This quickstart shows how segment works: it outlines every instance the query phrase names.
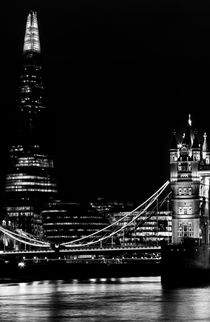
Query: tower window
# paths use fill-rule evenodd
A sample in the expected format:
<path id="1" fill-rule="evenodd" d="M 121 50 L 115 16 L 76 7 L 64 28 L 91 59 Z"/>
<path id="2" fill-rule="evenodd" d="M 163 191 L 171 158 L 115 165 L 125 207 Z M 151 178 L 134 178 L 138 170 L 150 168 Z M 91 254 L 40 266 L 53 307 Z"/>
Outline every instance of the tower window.
<path id="1" fill-rule="evenodd" d="M 179 214 L 185 214 L 183 215 L 192 214 L 192 207 L 179 207 Z"/>
<path id="2" fill-rule="evenodd" d="M 188 174 L 181 174 L 180 177 L 183 178 L 188 178 Z"/>

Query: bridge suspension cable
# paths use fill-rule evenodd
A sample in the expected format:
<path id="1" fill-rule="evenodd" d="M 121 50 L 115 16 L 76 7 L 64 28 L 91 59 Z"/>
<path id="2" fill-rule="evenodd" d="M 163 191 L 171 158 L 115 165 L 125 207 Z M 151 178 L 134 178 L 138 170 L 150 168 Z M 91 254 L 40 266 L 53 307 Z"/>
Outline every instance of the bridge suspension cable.
<path id="1" fill-rule="evenodd" d="M 21 231 L 22 232 L 16 233 L 10 230 L 6 229 L 1 226 L 0 227 L 0 232 L 9 237 L 12 239 L 24 244 L 36 247 L 41 247 L 48 248 L 50 247 L 50 243 L 48 242 L 44 242 L 40 240 L 35 239 L 34 237 L 29 234 L 26 233 Z"/>
<path id="2" fill-rule="evenodd" d="M 151 196 L 145 201 L 133 210 L 130 212 L 126 214 L 106 227 L 102 229 L 87 236 L 82 237 L 69 242 L 62 243 L 61 245 L 67 247 L 77 247 L 88 246 L 99 243 L 112 237 L 118 235 L 118 233 L 124 229 L 129 226 L 144 214 L 148 209 L 158 198 L 167 187 L 169 185 L 169 181 L 167 181 Z M 139 211 L 136 215 L 134 213 L 136 212 Z M 124 224 L 120 226 L 121 222 L 122 223 Z"/>
<path id="3" fill-rule="evenodd" d="M 158 200 L 159 197 L 167 187 L 169 185 L 169 181 L 167 181 L 152 195 L 145 201 L 137 207 L 130 212 L 127 213 L 119 219 L 113 222 L 107 226 L 102 229 L 91 234 L 68 242 L 62 243 L 61 246 L 68 247 L 80 247 L 93 245 L 103 241 L 107 241 L 109 238 L 118 237 L 120 232 L 127 228 L 132 229 L 132 224 L 136 223 L 135 227 L 136 227 L 145 222 L 151 217 L 154 212 L 155 206 L 153 209 L 147 216 L 143 218 L 146 212 L 153 203 Z M 0 232 L 13 240 L 23 244 L 28 245 L 35 247 L 42 248 L 51 248 L 51 243 L 47 242 L 37 239 L 32 235 L 21 230 L 12 231 L 11 229 L 7 229 L 1 226 L 0 227 Z M 162 200 L 162 205 L 169 196 L 169 194 Z"/>
<path id="4" fill-rule="evenodd" d="M 152 217 L 156 212 L 157 205 L 156 204 L 148 214 L 147 216 L 142 218 L 142 217 L 140 214 L 139 216 L 136 221 L 136 222 L 135 226 L 130 225 L 130 221 L 126 227 L 129 228 L 129 231 L 133 230 L 142 225 Z M 171 194 L 171 192 L 169 192 L 160 202 L 159 204 L 158 202 L 158 208 L 160 209 L 165 202 L 167 200 L 168 200 Z M 144 212 L 143 213 L 144 215 Z"/>

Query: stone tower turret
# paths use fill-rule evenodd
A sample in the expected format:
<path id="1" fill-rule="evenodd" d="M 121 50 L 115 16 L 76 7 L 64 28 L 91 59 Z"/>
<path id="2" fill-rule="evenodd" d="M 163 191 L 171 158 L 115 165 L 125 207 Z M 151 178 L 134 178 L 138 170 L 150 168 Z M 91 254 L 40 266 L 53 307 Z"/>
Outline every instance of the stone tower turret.
<path id="1" fill-rule="evenodd" d="M 199 167 L 200 157 L 200 150 L 197 135 L 193 129 L 190 114 L 189 116 L 188 123 L 182 141 L 179 145 L 178 149 L 176 152 L 177 158 L 172 161 L 171 157 L 172 151 L 170 148 L 170 176 L 172 195 L 171 201 L 172 217 L 172 239 L 173 243 L 181 243 L 187 238 L 197 239 L 203 242 L 207 238 L 203 238 L 201 226 L 200 189 L 201 182 L 200 181 Z"/>

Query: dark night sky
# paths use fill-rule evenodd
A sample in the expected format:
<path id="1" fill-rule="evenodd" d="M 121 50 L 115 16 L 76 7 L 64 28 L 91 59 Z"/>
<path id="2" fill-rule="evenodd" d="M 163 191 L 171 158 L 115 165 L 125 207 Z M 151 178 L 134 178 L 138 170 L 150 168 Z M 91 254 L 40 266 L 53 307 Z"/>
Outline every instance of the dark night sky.
<path id="1" fill-rule="evenodd" d="M 171 137 L 171 133 L 174 128 L 181 129 L 186 125 L 188 112 L 192 114 L 193 124 L 199 129 L 206 130 L 210 137 L 209 125 L 210 87 L 210 3 L 206 1 L 151 0 L 107 1 L 101 0 L 43 1 L 25 1 L 8 1 L 1 5 L 0 15 L 1 59 L 1 144 L 6 148 L 10 130 L 10 120 L 15 100 L 15 94 L 21 58 L 26 17 L 30 9 L 38 10 L 38 16 L 48 105 L 52 128 L 52 145 L 60 191 L 70 200 L 79 197 L 93 197 L 102 196 L 142 201 L 167 180 L 169 175 L 168 158 L 168 149 Z M 2 174 L 4 171 L 4 155 L 2 155 Z"/>

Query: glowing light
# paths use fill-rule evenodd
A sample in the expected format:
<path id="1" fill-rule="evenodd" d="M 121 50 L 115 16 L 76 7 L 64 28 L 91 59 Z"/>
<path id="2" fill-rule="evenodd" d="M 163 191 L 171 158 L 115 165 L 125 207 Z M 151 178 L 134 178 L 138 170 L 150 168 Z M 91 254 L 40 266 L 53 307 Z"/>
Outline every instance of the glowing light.
<path id="1" fill-rule="evenodd" d="M 97 280 L 94 278 L 89 279 L 90 282 L 95 283 Z"/>
<path id="2" fill-rule="evenodd" d="M 37 18 L 36 12 L 30 12 L 27 19 L 25 35 L 24 42 L 24 46 L 23 50 L 24 52 L 28 51 L 35 52 L 40 52 L 40 47 L 39 34 Z"/>
<path id="3" fill-rule="evenodd" d="M 18 267 L 22 269 L 23 268 L 25 267 L 25 263 L 23 262 L 19 262 L 18 265 Z"/>
<path id="4" fill-rule="evenodd" d="M 189 114 L 188 122 L 189 126 L 192 126 L 191 114 Z"/>
<path id="5" fill-rule="evenodd" d="M 105 278 L 100 278 L 101 283 L 102 282 L 106 282 L 108 280 Z"/>

